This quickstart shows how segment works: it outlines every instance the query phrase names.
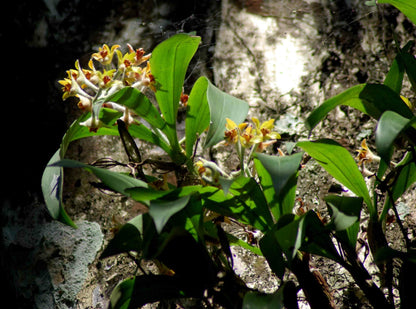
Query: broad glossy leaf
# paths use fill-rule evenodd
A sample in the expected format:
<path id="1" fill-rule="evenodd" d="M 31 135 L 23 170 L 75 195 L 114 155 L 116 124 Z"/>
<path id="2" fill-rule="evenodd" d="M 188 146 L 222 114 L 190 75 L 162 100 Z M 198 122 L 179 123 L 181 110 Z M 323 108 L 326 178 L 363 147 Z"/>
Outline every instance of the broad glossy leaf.
<path id="1" fill-rule="evenodd" d="M 232 235 L 227 233 L 228 240 L 231 246 L 238 246 L 246 249 L 257 255 L 262 256 L 263 254 L 261 250 L 256 245 L 252 245 Z"/>
<path id="2" fill-rule="evenodd" d="M 403 60 L 400 54 L 398 54 L 393 61 L 389 71 L 384 81 L 384 85 L 388 86 L 389 87 L 398 94 L 400 94 L 402 87 L 402 85 L 405 69 L 404 65 Z"/>
<path id="3" fill-rule="evenodd" d="M 274 222 L 267 204 L 267 202 L 261 189 L 257 182 L 253 178 L 243 177 L 241 176 L 234 180 L 230 187 L 229 192 L 234 195 L 234 199 L 237 203 L 245 206 L 246 210 L 246 214 L 250 224 L 255 227 L 264 232 L 270 228 L 274 223 Z"/>
<path id="4" fill-rule="evenodd" d="M 405 157 L 396 167 L 399 173 L 395 182 L 392 188 L 391 187 L 393 198 L 396 200 L 414 183 L 416 182 L 416 165 L 414 156 L 412 153 L 408 152 Z"/>
<path id="5" fill-rule="evenodd" d="M 406 118 L 394 112 L 390 111 L 386 111 L 380 118 L 377 126 L 376 133 L 376 145 L 377 151 L 380 156 L 386 164 L 389 164 L 393 149 L 393 145 L 394 141 L 398 136 L 399 134 L 416 121 L 416 116 L 411 119 Z"/>
<path id="6" fill-rule="evenodd" d="M 305 234 L 306 230 L 305 223 L 305 216 L 295 219 L 287 223 L 286 222 L 284 226 L 280 227 L 273 232 L 274 236 L 279 245 L 279 246 L 286 256 L 289 265 L 295 256 L 296 256 L 297 252 L 301 247 L 305 239 Z"/>
<path id="7" fill-rule="evenodd" d="M 52 166 L 71 168 L 82 168 L 92 173 L 97 177 L 107 186 L 111 189 L 117 192 L 127 195 L 126 189 L 136 187 L 147 187 L 146 183 L 138 179 L 119 173 L 106 169 L 99 168 L 83 163 L 73 160 L 63 159 L 53 164 Z"/>
<path id="8" fill-rule="evenodd" d="M 110 299 L 110 303 L 109 308 L 114 309 L 126 309 L 130 308 L 129 306 L 133 292 L 135 283 L 135 279 L 134 277 L 125 280 L 119 283 L 114 289 L 111 294 Z"/>
<path id="9" fill-rule="evenodd" d="M 68 129 L 63 138 L 61 145 L 61 158 L 64 158 L 68 147 L 71 142 L 83 138 L 99 135 L 118 135 L 117 127 L 113 126 L 99 128 L 97 132 L 91 132 L 88 127 L 82 126 L 79 124 L 91 117 L 91 113 L 85 113 L 71 124 L 70 128 Z"/>
<path id="10" fill-rule="evenodd" d="M 413 88 L 413 90 L 416 90 L 416 60 L 414 56 L 407 52 L 403 52 L 401 55 L 403 59 L 404 64 L 406 71 L 407 76 L 408 76 Z"/>
<path id="11" fill-rule="evenodd" d="M 298 142 L 297 146 L 303 149 L 323 167 L 328 173 L 359 197 L 362 197 L 367 205 L 371 217 L 377 216 L 377 212 L 372 203 L 372 201 L 362 175 L 360 172 L 356 163 L 348 151 L 335 141 L 328 139 L 323 139 L 312 142 L 307 141 L 303 142 Z"/>
<path id="12" fill-rule="evenodd" d="M 207 98 L 210 111 L 210 125 L 204 147 L 210 147 L 223 140 L 225 130 L 226 118 L 233 120 L 237 124 L 238 124 L 244 121 L 247 115 L 249 107 L 248 103 L 242 100 L 236 98 L 220 90 L 210 83 L 208 83 Z"/>
<path id="13" fill-rule="evenodd" d="M 63 206 L 62 199 L 63 173 L 63 167 L 53 166 L 52 165 L 61 160 L 60 154 L 60 150 L 59 148 L 52 157 L 48 163 L 43 173 L 41 182 L 41 186 L 45 202 L 49 212 L 53 218 L 62 222 L 63 223 L 73 227 L 76 227 L 75 223 L 73 222 L 67 214 Z"/>
<path id="14" fill-rule="evenodd" d="M 273 229 L 266 233 L 262 238 L 259 243 L 260 247 L 262 253 L 266 259 L 271 269 L 279 278 L 283 280 L 283 275 L 284 277 L 286 263 L 283 257 L 283 253 L 281 248 L 275 237 L 275 229 Z"/>
<path id="15" fill-rule="evenodd" d="M 306 238 L 305 238 L 300 250 L 303 251 L 329 258 L 337 262 L 342 262 L 342 259 L 339 255 L 334 245 L 333 240 L 330 236 L 330 232 L 326 228 L 318 216 L 314 211 L 308 211 L 304 217 L 305 223 L 304 225 Z"/>
<path id="16" fill-rule="evenodd" d="M 190 36 L 186 34 L 176 34 L 158 45 L 153 51 L 150 60 L 151 70 L 156 82 L 157 91 L 155 93 L 158 104 L 168 127 L 166 131 L 171 144 L 174 149 L 179 148 L 176 133 L 176 128 L 177 112 L 186 72 L 190 61 L 198 48 L 201 38 L 194 36 Z"/>
<path id="17" fill-rule="evenodd" d="M 170 146 L 167 141 L 162 137 L 164 136 L 159 136 L 154 133 L 148 128 L 143 124 L 133 124 L 129 126 L 128 130 L 130 134 L 134 137 L 151 143 L 155 145 L 160 147 L 162 149 L 170 156 L 172 155 L 172 150 Z"/>
<path id="18" fill-rule="evenodd" d="M 312 130 L 318 123 L 324 119 L 329 112 L 339 105 L 345 105 L 353 107 L 370 116 L 378 120 L 382 113 L 388 110 L 392 110 L 405 117 L 410 118 L 413 116 L 412 112 L 396 92 L 389 87 L 390 86 L 375 84 L 362 84 L 353 87 L 327 100 L 310 114 L 306 121 L 306 125 L 309 130 Z"/>
<path id="19" fill-rule="evenodd" d="M 256 169 L 260 178 L 260 182 L 262 186 L 270 208 L 276 220 L 278 220 L 281 215 L 292 212 L 295 199 L 295 193 L 297 181 L 297 176 L 300 165 L 302 159 L 303 153 L 297 153 L 289 156 L 273 156 L 262 154 L 257 154 L 255 162 Z M 271 192 L 270 184 L 271 180 L 275 192 Z"/>
<path id="20" fill-rule="evenodd" d="M 330 195 L 324 198 L 328 204 L 328 208 L 331 215 L 331 223 L 328 225 L 336 231 L 337 236 L 350 245 L 350 247 L 355 249 L 356 245 L 357 237 L 359 230 L 359 220 L 363 203 L 363 199 L 359 197 L 354 197 L 342 196 Z"/>
<path id="21" fill-rule="evenodd" d="M 377 1 L 380 5 L 382 3 L 386 3 L 390 4 L 394 6 L 407 16 L 416 26 L 416 3 L 412 0 L 379 0 Z"/>
<path id="22" fill-rule="evenodd" d="M 260 202 L 265 201 L 264 197 L 254 201 L 254 196 L 260 193 L 261 189 L 252 182 L 250 181 L 244 184 L 245 180 L 241 180 L 241 182 L 235 182 L 230 189 L 230 193 L 226 196 L 223 190 L 218 190 L 203 193 L 201 196 L 202 202 L 204 207 L 221 215 L 233 218 L 244 224 L 250 225 L 261 231 L 267 231 L 271 225 L 267 222 L 271 222 L 272 218 L 270 214 L 265 212 L 268 204 L 260 205 Z M 255 208 L 259 206 L 259 210 Z"/>
<path id="23" fill-rule="evenodd" d="M 284 296 L 283 289 L 284 289 L 282 285 L 277 291 L 271 294 L 265 294 L 257 292 L 249 292 L 245 294 L 242 307 L 244 309 L 281 309 L 285 308 L 283 300 Z"/>
<path id="24" fill-rule="evenodd" d="M 163 132 L 163 129 L 166 125 L 166 123 L 156 108 L 143 93 L 136 89 L 131 87 L 125 87 L 120 90 L 113 95 L 106 99 L 109 102 L 114 102 L 123 105 L 127 107 L 145 120 L 151 125 L 155 128 L 161 129 Z"/>
<path id="25" fill-rule="evenodd" d="M 100 259 L 119 254 L 124 253 L 131 251 L 140 252 L 142 249 L 143 220 L 146 215 L 141 214 L 124 224 L 111 240 L 100 256 Z"/>
<path id="26" fill-rule="evenodd" d="M 209 125 L 210 119 L 210 115 L 208 103 L 207 99 L 207 95 L 208 81 L 206 77 L 200 77 L 195 83 L 189 96 L 187 107 L 187 112 L 185 122 L 185 126 L 186 146 L 185 148 L 187 157 L 190 158 L 193 154 L 195 143 L 199 135 L 207 129 Z"/>
<path id="27" fill-rule="evenodd" d="M 87 119 L 92 115 L 90 113 L 86 113 L 74 121 L 63 137 L 60 148 L 52 157 L 45 168 L 41 181 L 41 185 L 43 194 L 47 208 L 53 218 L 71 226 L 75 227 L 75 225 L 66 212 L 62 200 L 62 196 L 64 172 L 62 168 L 51 166 L 53 164 L 64 158 L 69 145 L 73 141 L 83 138 L 96 135 L 118 135 L 118 131 L 116 127 L 104 127 L 99 129 L 97 133 L 90 132 L 88 128 L 79 124 Z M 106 117 L 109 115 L 118 116 L 111 112 L 106 115 L 106 109 L 102 109 L 101 117 Z M 113 117 L 108 117 L 112 119 L 101 119 L 104 121 L 114 121 Z"/>
<path id="28" fill-rule="evenodd" d="M 299 250 L 326 257 L 336 261 L 341 261 L 341 260 L 334 246 L 328 230 L 324 226 L 314 211 L 308 211 L 307 213 L 291 221 L 282 223 L 278 222 L 276 226 L 277 228 L 273 234 L 283 252 L 286 256 L 289 265 L 296 256 L 298 251 Z M 285 221 L 291 218 L 287 215 L 281 218 Z"/>
<path id="29" fill-rule="evenodd" d="M 396 168 L 397 172 L 396 181 L 392 185 L 390 189 L 392 194 L 393 201 L 391 199 L 389 195 L 387 197 L 381 214 L 380 215 L 380 220 L 384 220 L 387 215 L 388 210 L 392 207 L 392 202 L 395 202 L 410 186 L 416 182 L 416 164 L 414 161 L 413 154 L 409 151 L 405 156 L 403 160 L 397 164 Z"/>
<path id="30" fill-rule="evenodd" d="M 184 208 L 189 202 L 190 197 L 189 195 L 177 199 L 172 201 L 156 200 L 151 201 L 149 208 L 149 213 L 153 219 L 158 233 L 161 233 L 165 225 L 172 216 Z"/>

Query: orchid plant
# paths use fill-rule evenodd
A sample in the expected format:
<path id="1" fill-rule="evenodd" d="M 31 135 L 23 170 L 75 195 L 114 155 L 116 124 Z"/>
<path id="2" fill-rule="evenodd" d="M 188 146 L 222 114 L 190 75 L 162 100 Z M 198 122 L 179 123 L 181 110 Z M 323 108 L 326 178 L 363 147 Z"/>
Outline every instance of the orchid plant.
<path id="1" fill-rule="evenodd" d="M 416 89 L 416 60 L 410 53 L 411 43 L 400 49 L 383 84 L 364 84 L 355 86 L 326 101 L 307 117 L 306 125 L 311 131 L 338 105 L 348 105 L 376 119 L 375 141 L 376 155 L 363 140 L 355 161 L 349 151 L 333 140 L 300 141 L 295 144 L 295 153 L 285 154 L 279 149 L 276 154 L 264 153 L 267 147 L 281 138 L 274 130 L 274 118 L 262 122 L 254 117 L 247 122 L 248 104 L 223 92 L 204 77 L 198 78 L 189 94 L 184 94 L 184 84 L 187 68 L 200 43 L 200 37 L 184 34 L 177 34 L 159 44 L 150 55 L 129 45 L 125 54 L 118 45 L 104 45 L 91 57 L 86 69 L 78 61 L 61 82 L 64 100 L 74 97 L 83 113 L 68 129 L 59 148 L 46 167 L 42 179 L 42 188 L 47 206 L 52 217 L 74 227 L 75 223 L 66 213 L 62 200 L 64 168 L 80 168 L 94 174 L 106 188 L 122 194 L 146 206 L 146 210 L 122 226 L 100 255 L 100 260 L 119 254 L 129 254 L 137 264 L 137 273 L 119 283 L 110 297 L 110 308 L 136 308 L 151 302 L 183 298 L 198 298 L 205 307 L 220 305 L 227 308 L 298 308 L 297 293 L 302 289 L 311 308 L 335 308 L 332 294 L 319 271 L 310 269 L 309 258 L 311 254 L 333 260 L 347 270 L 374 308 L 394 308 L 392 259 L 401 259 L 400 296 L 403 305 L 408 307 L 412 281 L 416 272 L 416 252 L 404 229 L 396 208 L 396 202 L 416 180 L 416 156 L 415 141 L 416 120 L 411 102 L 400 94 L 405 72 Z M 308 157 L 312 158 L 349 191 L 351 195 L 331 194 L 325 197 L 329 216 L 324 220 L 314 209 L 294 211 L 299 170 L 309 162 Z M 64 158 L 71 141 L 95 135 L 115 135 L 120 137 L 129 159 L 130 172 L 124 173 Z M 231 245 L 237 245 L 264 257 L 279 281 L 279 289 L 271 294 L 264 294 L 250 288 L 234 273 Z M 388 293 L 378 286 L 365 268 L 356 251 L 361 215 L 365 211 L 369 216 L 367 231 L 369 245 Z M 237 170 L 226 171 L 199 151 L 198 143 L 202 143 L 202 152 L 221 143 L 234 147 L 240 163 Z M 392 209 L 406 241 L 406 250 L 401 251 L 388 247 L 385 229 L 387 213 Z M 135 139 L 144 141 L 164 150 L 171 161 L 143 160 Z M 165 178 L 149 173 L 145 168 L 147 164 L 159 164 L 162 169 L 175 171 L 176 183 L 168 183 Z M 226 224 L 256 232 L 259 237 L 237 237 L 224 228 Z M 180 138 L 177 130 L 178 108 L 185 107 L 185 136 Z M 397 163 L 392 161 L 394 145 L 399 138 L 406 141 L 395 146 L 405 145 L 403 155 Z M 144 260 L 155 260 L 160 272 L 154 273 L 142 266 Z M 373 187 L 368 187 L 363 177 L 374 177 Z M 369 161 L 379 165 L 377 171 L 368 170 Z M 293 273 L 297 280 L 288 279 L 287 273 Z"/>

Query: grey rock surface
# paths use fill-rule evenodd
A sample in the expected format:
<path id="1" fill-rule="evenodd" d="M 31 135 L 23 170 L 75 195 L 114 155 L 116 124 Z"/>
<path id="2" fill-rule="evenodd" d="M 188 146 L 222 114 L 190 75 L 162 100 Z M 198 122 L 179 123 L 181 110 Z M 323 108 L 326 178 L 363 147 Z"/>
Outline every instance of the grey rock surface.
<path id="1" fill-rule="evenodd" d="M 34 204 L 32 210 L 24 216 L 18 216 L 23 213 L 10 208 L 10 204 L 6 202 L 2 208 L 3 214 L 7 219 L 7 223 L 2 226 L 3 245 L 8 257 L 1 262 L 13 270 L 12 279 L 19 296 L 25 299 L 27 303 L 32 303 L 34 308 L 44 309 L 55 308 L 65 309 L 77 308 L 77 297 L 87 277 L 90 264 L 95 260 L 97 252 L 101 249 L 103 241 L 103 235 L 98 223 L 85 221 L 78 222 L 77 229 L 67 226 L 57 221 L 47 222 L 45 205 L 39 204 Z"/>

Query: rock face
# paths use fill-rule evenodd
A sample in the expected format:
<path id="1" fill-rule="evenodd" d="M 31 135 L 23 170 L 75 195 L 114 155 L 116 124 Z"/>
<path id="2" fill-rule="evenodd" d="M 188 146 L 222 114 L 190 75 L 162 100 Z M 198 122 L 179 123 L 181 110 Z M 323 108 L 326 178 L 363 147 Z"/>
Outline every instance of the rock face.
<path id="1" fill-rule="evenodd" d="M 28 48 L 31 55 L 38 55 L 37 71 L 49 64 L 51 69 L 35 81 L 25 108 L 35 117 L 42 117 L 36 130 L 29 133 L 28 146 L 18 151 L 19 162 L 26 162 L 27 148 L 45 150 L 34 153 L 34 161 L 42 163 L 28 169 L 33 178 L 25 189 L 29 192 L 26 199 L 4 196 L 2 211 L 2 274 L 12 282 L 9 293 L 17 296 L 19 308 L 106 308 L 111 290 L 120 281 L 133 273 L 134 268 L 128 257 L 112 258 L 98 262 L 96 257 L 109 238 L 113 227 L 130 219 L 141 210 L 123 197 L 102 194 L 90 185 L 92 178 L 78 172 L 68 172 L 68 184 L 64 193 L 69 213 L 79 226 L 76 230 L 51 221 L 43 204 L 36 201 L 41 170 L 56 149 L 68 124 L 76 115 L 72 108 L 62 103 L 56 80 L 63 78 L 76 59 L 105 43 L 122 45 L 126 43 L 151 51 L 155 45 L 173 33 L 196 31 L 202 38 L 202 44 L 193 62 L 185 86 L 188 91 L 199 75 L 206 75 L 221 89 L 248 102 L 251 107 L 249 117 L 255 116 L 261 119 L 275 118 L 282 141 L 276 146 L 286 151 L 287 143 L 308 138 L 308 133 L 302 123 L 307 114 L 326 99 L 357 83 L 382 81 L 395 54 L 393 32 L 402 45 L 415 36 L 415 28 L 396 10 L 389 6 L 368 7 L 358 0 L 277 0 L 177 1 L 112 1 L 100 0 L 93 8 L 82 1 L 66 6 L 64 1 L 42 2 L 36 10 L 32 7 L 19 7 L 22 19 L 11 21 L 21 29 L 35 29 L 24 36 L 24 42 L 19 42 L 19 55 L 24 56 L 22 48 Z M 312 133 L 312 137 L 330 137 L 340 141 L 353 152 L 363 137 L 373 141 L 374 123 L 364 116 L 347 108 L 332 112 L 326 121 Z M 323 209 L 322 197 L 333 182 L 317 166 L 308 166 L 299 177 L 298 197 L 310 208 Z M 84 162 L 91 162 L 101 157 L 110 156 L 120 161 L 125 160 L 119 140 L 109 137 L 85 140 L 71 145 L 70 156 Z M 253 279 L 244 273 L 246 254 L 240 252 L 238 273 L 252 281 L 249 286 L 255 287 L 258 279 L 262 290 L 270 291 L 277 286 L 269 275 Z M 228 151 L 219 147 L 214 154 L 225 165 L 229 158 Z M 255 261 L 253 269 L 268 270 L 262 259 Z M 34 106 L 39 106 L 43 113 L 36 116 Z M 405 84 L 404 95 L 408 93 L 410 86 Z M 13 175 L 28 174 L 26 169 Z"/>
<path id="2" fill-rule="evenodd" d="M 4 216 L 7 220 L 7 225 L 2 229 L 3 243 L 7 255 L 2 262 L 12 271 L 10 280 L 16 284 L 16 291 L 20 298 L 19 308 L 29 307 L 38 308 L 75 308 L 78 301 L 78 295 L 81 290 L 88 275 L 89 265 L 95 260 L 97 253 L 101 248 L 103 243 L 103 234 L 98 223 L 85 221 L 80 222 L 77 229 L 62 224 L 56 221 L 47 222 L 44 206 L 39 204 L 31 204 L 32 208 L 23 222 L 16 208 L 11 208 L 10 203 L 5 203 L 2 210 Z"/>

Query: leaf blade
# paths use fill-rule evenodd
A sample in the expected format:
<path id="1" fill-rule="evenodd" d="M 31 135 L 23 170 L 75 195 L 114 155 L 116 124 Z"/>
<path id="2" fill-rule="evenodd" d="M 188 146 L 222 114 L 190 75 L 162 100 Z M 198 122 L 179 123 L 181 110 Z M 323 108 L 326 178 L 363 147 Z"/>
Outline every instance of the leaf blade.
<path id="1" fill-rule="evenodd" d="M 236 98 L 222 91 L 210 83 L 208 83 L 207 98 L 210 111 L 210 119 L 211 121 L 204 147 L 206 148 L 210 147 L 223 140 L 225 131 L 226 117 L 238 124 L 244 121 L 247 115 L 249 107 L 248 103 L 242 100 Z"/>
<path id="2" fill-rule="evenodd" d="M 194 36 L 190 36 L 186 34 L 176 34 L 158 45 L 153 51 L 150 61 L 151 70 L 156 82 L 157 90 L 155 95 L 161 111 L 168 127 L 165 130 L 173 148 L 178 148 L 178 144 L 176 132 L 176 124 L 178 107 L 187 68 L 191 59 L 195 53 L 199 45 L 201 38 Z"/>
<path id="3" fill-rule="evenodd" d="M 187 157 L 189 158 L 193 155 L 193 151 L 194 145 L 198 135 L 202 133 L 209 125 L 210 119 L 209 108 L 207 98 L 207 94 L 208 80 L 204 77 L 200 77 L 195 83 L 189 96 L 188 103 L 188 108 L 185 121 L 186 148 L 185 148 Z"/>
<path id="4" fill-rule="evenodd" d="M 362 84 L 350 88 L 347 90 L 327 100 L 311 113 L 306 120 L 305 124 L 308 129 L 311 130 L 321 121 L 325 118 L 328 113 L 336 107 L 340 105 L 345 105 L 353 107 L 370 116 L 378 120 L 382 113 L 388 110 L 392 110 L 405 117 L 411 118 L 413 114 L 397 93 L 388 86 L 376 84 Z"/>
<path id="5" fill-rule="evenodd" d="M 257 154 L 255 161 L 256 170 L 258 171 L 261 183 L 265 191 L 265 195 L 268 199 L 269 205 L 276 221 L 283 215 L 292 212 L 295 199 L 295 193 L 297 181 L 297 175 L 300 165 L 302 159 L 303 153 L 297 153 L 289 156 L 271 156 L 263 154 Z M 274 192 L 270 192 L 270 181 L 273 183 Z M 268 175 L 264 173 L 263 167 L 268 174 Z"/>
<path id="6" fill-rule="evenodd" d="M 383 113 L 378 122 L 375 135 L 376 135 L 375 142 L 378 153 L 387 165 L 389 165 L 390 159 L 392 154 L 392 150 L 394 141 L 400 133 L 416 121 L 416 116 L 411 119 L 406 118 L 394 112 L 390 111 L 387 111 Z"/>
<path id="7" fill-rule="evenodd" d="M 359 170 L 357 165 L 348 151 L 335 141 L 327 139 L 321 139 L 323 140 L 299 142 L 296 145 L 304 150 L 320 164 L 328 173 L 358 196 L 363 198 L 369 210 L 371 216 L 376 216 L 377 213 L 372 203 L 367 187 L 362 175 Z"/>

